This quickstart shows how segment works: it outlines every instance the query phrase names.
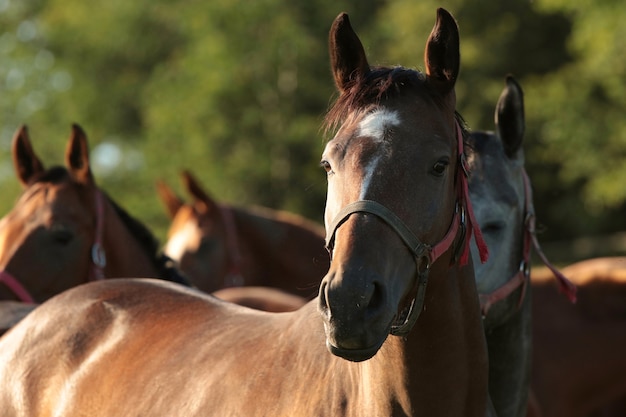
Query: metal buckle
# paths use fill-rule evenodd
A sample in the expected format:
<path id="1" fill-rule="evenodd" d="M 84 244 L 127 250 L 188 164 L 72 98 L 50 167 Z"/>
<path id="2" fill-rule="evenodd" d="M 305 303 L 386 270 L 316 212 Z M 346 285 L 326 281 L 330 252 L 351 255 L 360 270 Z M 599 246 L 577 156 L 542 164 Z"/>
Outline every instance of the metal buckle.
<path id="1" fill-rule="evenodd" d="M 92 247 L 91 254 L 92 260 L 95 265 L 100 268 L 104 268 L 106 265 L 106 254 L 102 246 L 97 242 L 95 243 L 94 243 Z"/>

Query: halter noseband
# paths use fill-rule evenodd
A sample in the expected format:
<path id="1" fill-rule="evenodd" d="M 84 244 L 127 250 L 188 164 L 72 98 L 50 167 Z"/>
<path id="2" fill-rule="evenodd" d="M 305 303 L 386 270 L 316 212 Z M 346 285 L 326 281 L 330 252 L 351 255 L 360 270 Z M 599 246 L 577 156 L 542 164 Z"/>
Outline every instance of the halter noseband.
<path id="1" fill-rule="evenodd" d="M 423 309 L 425 295 L 430 267 L 441 255 L 451 248 L 460 229 L 463 238 L 459 241 L 452 262 L 459 261 L 462 266 L 467 263 L 469 255 L 469 242 L 473 232 L 480 252 L 481 261 L 485 262 L 488 256 L 488 251 L 474 217 L 468 191 L 467 179 L 468 173 L 463 146 L 463 137 L 460 125 L 456 121 L 458 165 L 457 174 L 457 199 L 455 212 L 448 231 L 441 241 L 433 246 L 423 243 L 396 214 L 382 204 L 372 200 L 361 200 L 348 204 L 337 214 L 330 227 L 326 239 L 326 246 L 332 258 L 332 254 L 336 230 L 354 213 L 368 213 L 377 216 L 396 232 L 415 259 L 417 272 L 416 295 L 411 302 L 407 315 L 403 323 L 399 325 L 392 325 L 390 333 L 397 336 L 406 336 L 411 330 Z M 467 212 L 469 227 L 465 226 Z M 457 257 L 462 249 L 460 259 Z"/>
<path id="2" fill-rule="evenodd" d="M 104 269 L 106 266 L 106 255 L 102 243 L 102 239 L 104 224 L 104 204 L 102 192 L 98 189 L 95 190 L 96 222 L 96 226 L 94 242 L 91 249 L 91 257 L 92 263 L 89 280 L 99 280 L 105 278 Z M 17 297 L 19 301 L 30 303 L 36 302 L 32 296 L 24 286 L 11 274 L 3 269 L 0 273 L 0 282 L 10 289 Z"/>

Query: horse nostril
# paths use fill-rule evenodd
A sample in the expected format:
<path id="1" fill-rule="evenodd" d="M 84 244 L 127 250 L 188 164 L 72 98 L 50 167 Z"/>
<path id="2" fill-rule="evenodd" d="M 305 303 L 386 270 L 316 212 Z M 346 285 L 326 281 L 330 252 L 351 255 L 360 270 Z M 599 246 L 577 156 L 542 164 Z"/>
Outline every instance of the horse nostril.
<path id="1" fill-rule="evenodd" d="M 324 281 L 320 284 L 318 308 L 322 315 L 329 318 L 329 310 L 327 300 L 327 296 L 326 292 L 328 287 L 326 282 Z"/>
<path id="2" fill-rule="evenodd" d="M 369 310 L 377 310 L 383 305 L 384 297 L 383 290 L 381 286 L 376 282 L 373 283 L 373 288 L 369 302 L 367 306 Z"/>

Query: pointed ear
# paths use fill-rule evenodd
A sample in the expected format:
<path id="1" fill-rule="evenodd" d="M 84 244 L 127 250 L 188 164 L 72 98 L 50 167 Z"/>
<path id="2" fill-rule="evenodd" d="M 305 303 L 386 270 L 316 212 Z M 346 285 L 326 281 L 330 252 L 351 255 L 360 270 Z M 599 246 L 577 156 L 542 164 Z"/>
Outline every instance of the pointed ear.
<path id="1" fill-rule="evenodd" d="M 525 123 L 523 93 L 522 88 L 512 76 L 508 75 L 506 78 L 506 85 L 501 94 L 497 103 L 495 113 L 495 122 L 497 132 L 502 141 L 506 155 L 510 158 L 514 158 L 522 145 L 525 128 Z"/>
<path id="2" fill-rule="evenodd" d="M 342 93 L 348 89 L 351 84 L 358 79 L 365 76 L 370 70 L 362 43 L 352 28 L 347 13 L 340 13 L 334 21 L 330 30 L 329 37 L 329 51 L 332 71 L 337 89 Z"/>
<path id="3" fill-rule="evenodd" d="M 69 170 L 77 181 L 87 184 L 88 183 L 93 183 L 93 177 L 90 169 L 89 160 L 89 152 L 87 140 L 87 136 L 79 125 L 73 123 L 72 130 L 66 149 L 65 156 L 66 165 Z"/>
<path id="4" fill-rule="evenodd" d="M 12 141 L 12 157 L 17 176 L 23 187 L 26 187 L 35 175 L 44 171 L 44 168 L 42 163 L 33 150 L 26 125 L 22 125 L 16 132 Z"/>
<path id="5" fill-rule="evenodd" d="M 460 47 L 458 27 L 456 22 L 452 15 L 443 8 L 437 9 L 437 19 L 426 44 L 424 59 L 425 61 L 426 73 L 429 77 L 429 79 L 444 95 L 452 90 L 454 86 L 459 73 L 460 61 Z"/>
<path id="6" fill-rule="evenodd" d="M 173 219 L 176 215 L 179 210 L 184 204 L 184 203 L 166 183 L 158 179 L 155 183 L 157 189 L 157 193 L 165 207 L 169 216 Z"/>
<path id="7" fill-rule="evenodd" d="M 211 211 L 217 207 L 217 203 L 205 192 L 199 184 L 195 177 L 188 171 L 184 171 L 182 174 L 183 183 L 190 195 L 194 197 L 194 204 L 199 210 L 207 213 Z"/>

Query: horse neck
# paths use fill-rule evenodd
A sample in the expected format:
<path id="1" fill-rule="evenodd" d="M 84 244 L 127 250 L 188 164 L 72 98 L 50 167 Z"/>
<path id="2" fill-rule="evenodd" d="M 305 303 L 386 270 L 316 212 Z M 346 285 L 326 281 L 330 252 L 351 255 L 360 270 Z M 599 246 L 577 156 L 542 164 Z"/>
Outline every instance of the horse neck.
<path id="1" fill-rule="evenodd" d="M 232 212 L 237 243 L 242 257 L 242 272 L 247 285 L 255 284 L 277 286 L 292 292 L 296 288 L 309 288 L 318 285 L 327 269 L 327 264 L 315 269 L 312 253 L 319 252 L 320 256 L 325 256 L 323 232 L 318 232 L 311 226 L 293 223 L 281 218 L 277 212 L 270 211 L 266 212 L 234 208 L 229 208 Z M 289 281 L 291 288 L 285 288 L 284 281 Z"/>
<path id="2" fill-rule="evenodd" d="M 104 272 L 105 277 L 109 278 L 130 277 L 140 277 L 161 278 L 161 274 L 156 266 L 155 255 L 150 255 L 141 245 L 136 236 L 132 234 L 117 213 L 115 209 L 109 201 L 104 202 L 104 214 L 103 247 L 106 254 L 106 266 Z"/>
<path id="3" fill-rule="evenodd" d="M 414 409 L 419 411 L 421 415 L 434 415 L 484 416 L 487 402 L 487 376 L 488 362 L 478 300 L 471 262 L 463 267 L 454 266 L 448 267 L 447 256 L 432 267 L 426 293 L 424 308 L 412 331 L 405 340 L 395 336 L 390 336 L 387 349 L 401 345 L 405 358 L 407 391 Z"/>

